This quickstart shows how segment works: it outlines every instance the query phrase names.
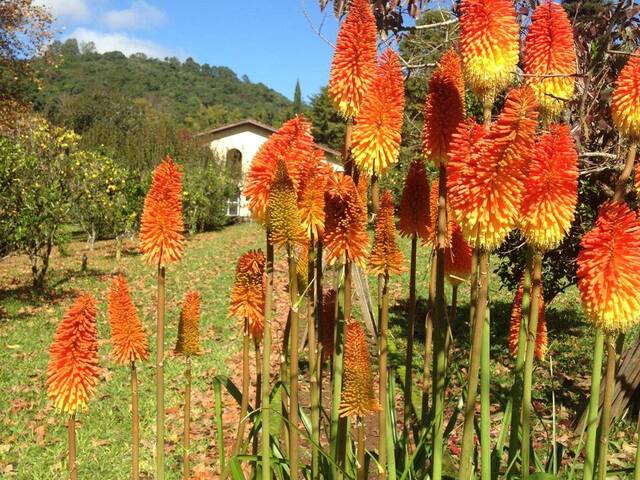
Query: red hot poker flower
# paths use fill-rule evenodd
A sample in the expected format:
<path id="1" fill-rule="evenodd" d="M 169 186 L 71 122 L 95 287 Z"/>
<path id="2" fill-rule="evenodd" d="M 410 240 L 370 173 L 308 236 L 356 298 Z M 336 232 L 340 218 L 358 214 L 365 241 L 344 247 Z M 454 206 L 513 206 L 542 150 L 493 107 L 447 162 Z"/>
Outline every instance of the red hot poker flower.
<path id="1" fill-rule="evenodd" d="M 123 365 L 142 360 L 147 360 L 149 356 L 147 337 L 131 298 L 126 278 L 123 274 L 114 277 L 108 295 L 108 312 L 111 329 L 112 357 L 115 363 Z"/>

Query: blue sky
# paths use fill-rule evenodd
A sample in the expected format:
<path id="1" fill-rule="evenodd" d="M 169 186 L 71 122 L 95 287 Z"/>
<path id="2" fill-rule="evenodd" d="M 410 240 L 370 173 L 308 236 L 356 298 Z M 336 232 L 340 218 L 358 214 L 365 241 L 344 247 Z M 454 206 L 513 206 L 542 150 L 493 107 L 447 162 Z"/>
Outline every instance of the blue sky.
<path id="1" fill-rule="evenodd" d="M 338 24 L 330 11 L 326 16 L 319 11 L 318 0 L 243 0 L 239 1 L 209 0 L 37 0 L 50 9 L 55 16 L 60 38 L 76 37 L 82 42 L 93 41 L 98 51 L 122 50 L 126 55 L 140 51 L 154 57 L 176 56 L 183 60 L 191 56 L 199 63 L 230 67 L 240 76 L 246 74 L 253 82 L 262 82 L 287 96 L 292 97 L 296 79 L 300 79 L 304 97 L 314 94 L 327 82 L 332 52 L 332 48 L 313 31 L 303 11 L 304 6 L 315 28 L 323 22 L 322 33 L 334 43 Z"/>

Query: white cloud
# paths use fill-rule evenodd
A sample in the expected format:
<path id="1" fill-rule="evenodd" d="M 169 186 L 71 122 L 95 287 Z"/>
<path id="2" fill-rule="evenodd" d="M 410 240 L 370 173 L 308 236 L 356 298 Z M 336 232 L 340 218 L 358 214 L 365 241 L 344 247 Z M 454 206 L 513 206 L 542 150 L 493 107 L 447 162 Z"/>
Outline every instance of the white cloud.
<path id="1" fill-rule="evenodd" d="M 143 53 L 150 57 L 161 58 L 176 55 L 168 49 L 156 43 L 122 33 L 105 33 L 81 27 L 66 35 L 66 38 L 76 38 L 80 44 L 93 42 L 98 53 L 102 53 L 112 51 L 119 51 L 128 56 L 135 53 Z"/>
<path id="2" fill-rule="evenodd" d="M 112 10 L 105 13 L 102 20 L 107 27 L 113 30 L 148 29 L 163 24 L 167 19 L 165 12 L 143 0 L 134 0 L 130 8 L 119 10 Z"/>
<path id="3" fill-rule="evenodd" d="M 56 19 L 61 20 L 66 20 L 76 22 L 81 22 L 90 19 L 91 13 L 87 0 L 37 0 L 37 3 L 47 8 Z"/>

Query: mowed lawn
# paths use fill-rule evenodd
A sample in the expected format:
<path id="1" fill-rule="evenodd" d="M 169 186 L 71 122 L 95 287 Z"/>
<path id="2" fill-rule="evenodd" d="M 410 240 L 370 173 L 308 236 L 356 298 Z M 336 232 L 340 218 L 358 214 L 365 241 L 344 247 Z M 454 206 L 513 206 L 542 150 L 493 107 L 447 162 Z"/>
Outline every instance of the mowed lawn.
<path id="1" fill-rule="evenodd" d="M 88 412 L 78 416 L 78 460 L 79 478 L 127 479 L 130 466 L 130 400 L 129 369 L 110 362 L 109 328 L 106 312 L 106 295 L 112 275 L 118 271 L 113 242 L 98 242 L 89 259 L 89 271 L 80 272 L 85 243 L 75 242 L 53 255 L 47 293 L 34 295 L 29 288 L 29 267 L 25 257 L 11 256 L 0 263 L 0 449 L 0 477 L 41 480 L 65 477 L 66 468 L 66 418 L 52 410 L 46 396 L 46 373 L 48 349 L 60 319 L 77 294 L 85 290 L 94 294 L 99 302 L 101 381 Z M 184 360 L 172 354 L 176 339 L 180 304 L 186 291 L 197 288 L 202 294 L 201 332 L 204 354 L 194 361 L 194 382 L 192 408 L 192 463 L 203 478 L 216 478 L 218 455 L 215 439 L 212 377 L 238 366 L 225 362 L 240 350 L 241 334 L 238 322 L 226 316 L 237 256 L 250 248 L 264 248 L 264 234 L 258 225 L 250 223 L 227 227 L 221 231 L 196 235 L 188 240 L 182 261 L 167 268 L 167 311 L 165 351 L 169 352 L 165 367 L 167 421 L 167 479 L 180 478 Z M 571 445 L 571 422 L 584 403 L 589 387 L 592 329 L 584 322 L 575 288 L 556 298 L 547 309 L 550 355 L 535 371 L 534 407 L 539 421 L 535 423 L 537 441 L 550 442 L 552 396 L 555 392 L 560 442 Z M 153 359 L 155 347 L 155 269 L 143 261 L 134 242 L 129 242 L 119 267 L 127 274 L 134 302 L 150 337 L 151 361 L 140 366 L 141 450 L 141 478 L 153 478 L 154 457 L 155 399 Z M 495 404 L 493 424 L 496 435 L 512 379 L 513 361 L 505 347 L 513 293 L 501 287 L 497 276 L 493 274 L 491 291 L 492 313 L 492 398 Z M 457 405 L 465 373 L 468 350 L 468 284 L 460 287 L 458 313 L 453 325 L 455 340 L 447 398 L 448 413 Z M 392 367 L 397 367 L 398 377 L 402 379 L 406 338 L 406 302 L 409 273 L 392 278 L 390 289 L 390 344 Z M 414 373 L 416 382 L 420 379 L 423 365 L 424 318 L 428 278 L 429 250 L 421 247 L 418 258 L 418 318 Z M 630 461 L 628 428 L 610 454 L 624 464 Z M 374 304 L 376 300 L 376 278 L 368 278 Z M 403 238 L 401 245 L 408 261 L 409 242 Z M 414 390 L 414 400 L 419 405 L 419 385 Z M 553 359 L 554 375 L 550 375 L 549 357 Z M 450 440 L 455 443 L 459 430 L 455 429 Z"/>

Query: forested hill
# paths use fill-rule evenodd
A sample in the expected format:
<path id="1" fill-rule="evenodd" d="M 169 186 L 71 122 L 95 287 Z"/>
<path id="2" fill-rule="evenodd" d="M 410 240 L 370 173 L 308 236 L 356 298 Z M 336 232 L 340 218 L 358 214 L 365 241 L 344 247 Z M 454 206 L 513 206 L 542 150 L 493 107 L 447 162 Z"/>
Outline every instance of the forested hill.
<path id="1" fill-rule="evenodd" d="M 286 97 L 260 83 L 252 83 L 248 77 L 239 78 L 231 69 L 221 66 L 200 65 L 190 58 L 183 62 L 174 57 L 163 60 L 149 58 L 142 54 L 135 54 L 128 57 L 119 52 L 97 53 L 91 44 L 79 46 L 75 39 L 70 39 L 63 43 L 58 42 L 53 46 L 56 56 L 56 66 L 41 65 L 42 90 L 32 95 L 36 108 L 54 120 L 65 120 L 65 110 L 83 108 L 97 96 L 120 96 L 172 116 L 177 122 L 191 129 L 203 128 L 245 117 L 252 117 L 276 126 L 291 114 L 292 104 Z"/>

